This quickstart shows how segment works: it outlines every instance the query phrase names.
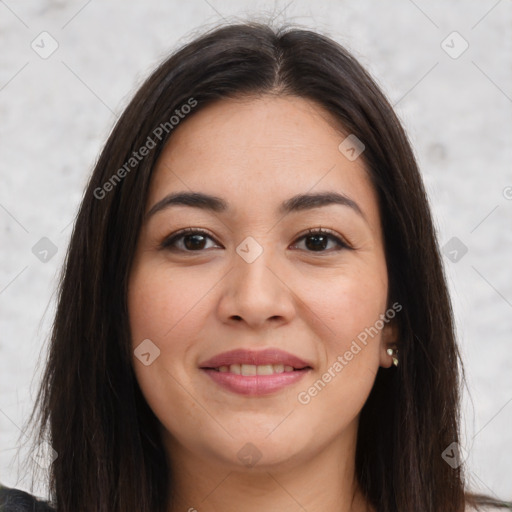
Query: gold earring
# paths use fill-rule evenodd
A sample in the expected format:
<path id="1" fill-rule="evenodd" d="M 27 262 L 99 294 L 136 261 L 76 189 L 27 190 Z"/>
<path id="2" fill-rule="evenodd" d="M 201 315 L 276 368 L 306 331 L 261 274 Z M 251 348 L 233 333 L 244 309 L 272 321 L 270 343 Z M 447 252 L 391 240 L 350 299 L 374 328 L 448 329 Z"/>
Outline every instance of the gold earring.
<path id="1" fill-rule="evenodd" d="M 392 348 L 388 348 L 386 352 L 387 352 L 388 355 L 393 356 L 393 364 L 396 366 L 398 366 L 398 349 L 394 350 Z M 395 354 L 396 356 L 396 357 L 392 355 Z"/>

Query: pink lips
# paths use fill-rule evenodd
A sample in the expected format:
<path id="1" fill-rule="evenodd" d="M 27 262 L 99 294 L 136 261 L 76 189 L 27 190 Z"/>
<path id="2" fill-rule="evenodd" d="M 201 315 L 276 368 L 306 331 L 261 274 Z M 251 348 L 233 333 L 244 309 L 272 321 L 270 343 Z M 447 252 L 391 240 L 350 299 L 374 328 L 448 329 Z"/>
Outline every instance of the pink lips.
<path id="1" fill-rule="evenodd" d="M 224 388 L 235 393 L 254 396 L 270 394 L 296 382 L 312 369 L 309 363 L 289 353 L 276 349 L 268 349 L 258 352 L 240 349 L 223 353 L 203 362 L 199 366 L 211 379 Z M 227 372 L 219 372 L 218 367 L 223 366 L 229 366 L 233 364 L 266 365 L 279 364 L 293 367 L 294 371 L 264 375 L 256 375 L 248 376 Z"/>

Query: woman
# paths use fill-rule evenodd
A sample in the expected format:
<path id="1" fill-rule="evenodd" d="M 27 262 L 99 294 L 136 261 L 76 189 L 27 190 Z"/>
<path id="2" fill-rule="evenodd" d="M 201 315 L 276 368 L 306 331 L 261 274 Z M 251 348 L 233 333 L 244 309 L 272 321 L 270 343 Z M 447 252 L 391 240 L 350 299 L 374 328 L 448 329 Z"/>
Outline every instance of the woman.
<path id="1" fill-rule="evenodd" d="M 465 484 L 459 437 L 459 397 L 461 362 L 454 335 L 452 313 L 427 198 L 409 142 L 393 110 L 370 76 L 344 48 L 315 32 L 249 23 L 218 28 L 198 38 L 167 59 L 142 86 L 113 129 L 88 184 L 72 235 L 61 284 L 49 358 L 34 417 L 40 426 L 39 441 L 48 440 L 56 456 L 50 468 L 51 501 L 57 511 L 286 511 L 461 512 L 487 505 L 512 509 L 512 504 L 470 493 Z M 4 489 L 3 500 L 24 499 L 28 508 L 35 498 Z"/>

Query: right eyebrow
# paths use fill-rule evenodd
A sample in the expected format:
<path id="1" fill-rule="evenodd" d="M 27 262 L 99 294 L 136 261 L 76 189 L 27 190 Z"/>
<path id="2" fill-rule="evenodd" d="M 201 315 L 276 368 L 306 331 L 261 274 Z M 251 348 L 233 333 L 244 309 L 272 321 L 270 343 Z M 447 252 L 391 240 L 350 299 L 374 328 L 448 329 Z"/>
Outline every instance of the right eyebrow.
<path id="1" fill-rule="evenodd" d="M 198 192 L 177 192 L 166 196 L 155 204 L 152 207 L 146 214 L 146 221 L 152 216 L 158 212 L 175 205 L 189 206 L 219 213 L 228 210 L 228 204 L 222 199 L 218 197 Z"/>

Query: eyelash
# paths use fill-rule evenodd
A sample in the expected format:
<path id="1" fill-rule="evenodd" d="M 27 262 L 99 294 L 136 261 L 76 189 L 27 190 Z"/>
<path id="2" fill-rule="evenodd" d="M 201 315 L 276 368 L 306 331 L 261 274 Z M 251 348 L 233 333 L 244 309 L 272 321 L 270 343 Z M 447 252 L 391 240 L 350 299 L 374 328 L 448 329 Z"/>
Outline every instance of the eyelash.
<path id="1" fill-rule="evenodd" d="M 163 240 L 159 247 L 161 249 L 174 250 L 189 253 L 198 253 L 203 252 L 207 249 L 200 249 L 195 251 L 184 249 L 178 249 L 172 245 L 178 240 L 191 235 L 201 235 L 209 238 L 215 241 L 211 235 L 206 231 L 196 228 L 186 228 L 175 233 Z M 308 230 L 296 240 L 299 241 L 314 235 L 327 235 L 330 239 L 335 241 L 338 247 L 334 251 L 338 251 L 344 249 L 353 250 L 347 243 L 337 236 L 330 230 L 320 227 L 318 228 L 312 228 Z M 334 250 L 315 251 L 306 251 L 314 254 L 317 253 L 326 253 L 330 254 Z"/>

